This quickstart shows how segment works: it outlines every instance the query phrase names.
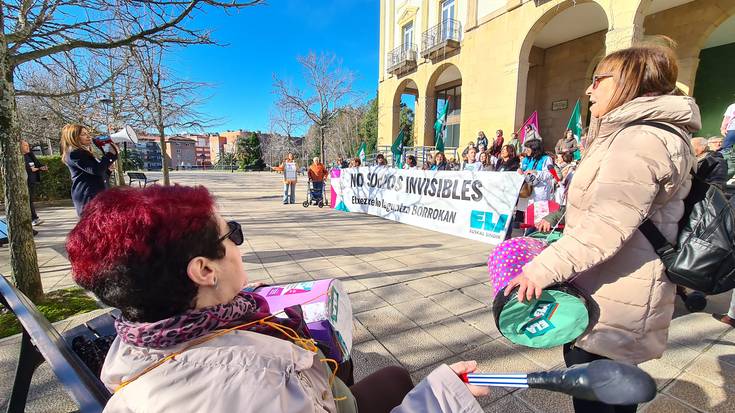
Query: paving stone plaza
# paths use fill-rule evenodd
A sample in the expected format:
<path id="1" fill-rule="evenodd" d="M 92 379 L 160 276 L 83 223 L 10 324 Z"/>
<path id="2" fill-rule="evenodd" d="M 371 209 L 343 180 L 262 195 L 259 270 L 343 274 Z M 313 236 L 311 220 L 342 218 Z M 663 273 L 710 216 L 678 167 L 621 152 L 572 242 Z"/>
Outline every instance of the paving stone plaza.
<path id="1" fill-rule="evenodd" d="M 353 352 L 356 380 L 388 365 L 402 365 L 410 371 L 416 383 L 440 363 L 477 359 L 481 372 L 520 372 L 544 370 L 563 365 L 561 349 L 537 350 L 512 345 L 497 332 L 489 305 L 492 293 L 486 267 L 489 245 L 418 228 L 367 215 L 301 206 L 306 194 L 306 180 L 302 178 L 297 187 L 295 205 L 281 205 L 281 176 L 270 173 L 172 172 L 172 182 L 188 185 L 204 185 L 217 196 L 221 215 L 242 223 L 246 239 L 241 249 L 249 280 L 276 284 L 324 278 L 340 278 L 349 290 L 354 313 L 355 341 Z M 714 320 L 708 313 L 726 310 L 729 294 L 711 298 L 705 313 L 688 314 L 679 301 L 670 332 L 669 347 L 662 359 L 648 362 L 641 366 L 656 379 L 659 391 L 657 398 L 638 410 L 648 412 L 735 412 L 735 331 Z M 44 289 L 49 291 L 74 285 L 64 250 L 64 239 L 76 221 L 74 208 L 70 205 L 38 208 L 44 222 L 36 239 Z M 487 412 L 572 412 L 571 400 L 568 396 L 537 390 L 509 392 L 498 388 L 479 402 Z M 27 412 L 73 412 L 76 407 L 45 364 L 35 374 Z M 18 336 L 0 340 L 0 411 L 6 409 L 17 361 L 19 341 Z M 108 310 L 102 310 L 59 323 L 56 328 L 63 330 Z M 8 248 L 0 248 L 0 273 L 9 273 Z"/>

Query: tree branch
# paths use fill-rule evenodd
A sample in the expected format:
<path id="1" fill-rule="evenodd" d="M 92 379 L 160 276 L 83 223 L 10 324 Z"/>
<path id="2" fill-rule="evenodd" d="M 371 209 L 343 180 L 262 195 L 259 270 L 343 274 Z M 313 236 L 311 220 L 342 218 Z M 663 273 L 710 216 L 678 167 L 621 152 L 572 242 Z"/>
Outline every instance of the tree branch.
<path id="1" fill-rule="evenodd" d="M 176 37 L 157 39 L 151 37 L 155 35 L 177 27 L 190 13 L 200 5 L 210 5 L 218 7 L 237 8 L 243 8 L 260 4 L 264 0 L 250 0 L 243 3 L 238 3 L 234 0 L 228 3 L 211 0 L 191 0 L 176 16 L 158 25 L 137 32 L 118 39 L 105 39 L 105 41 L 94 41 L 68 37 L 65 42 L 40 49 L 34 50 L 9 57 L 10 64 L 14 67 L 26 62 L 38 59 L 42 57 L 79 48 L 96 49 L 110 49 L 128 45 L 140 40 L 165 43 L 188 43 L 189 39 Z"/>

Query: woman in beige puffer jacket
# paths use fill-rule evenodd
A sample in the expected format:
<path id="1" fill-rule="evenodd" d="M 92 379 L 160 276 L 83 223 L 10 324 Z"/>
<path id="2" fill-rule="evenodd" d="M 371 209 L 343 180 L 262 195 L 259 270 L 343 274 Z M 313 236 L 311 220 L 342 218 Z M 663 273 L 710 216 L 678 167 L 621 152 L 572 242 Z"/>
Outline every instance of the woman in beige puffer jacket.
<path id="1" fill-rule="evenodd" d="M 592 84 L 586 92 L 590 97 L 592 118 L 589 135 L 589 146 L 569 188 L 564 238 L 549 247 L 523 268 L 523 274 L 514 280 L 505 292 L 519 284 L 519 297 L 530 299 L 551 284 L 568 281 L 588 293 L 599 308 L 599 317 L 587 333 L 565 347 L 565 359 L 569 365 L 601 358 L 637 363 L 660 357 L 666 346 L 668 331 L 674 308 L 675 285 L 666 278 L 663 266 L 652 246 L 637 227 L 649 216 L 669 241 L 674 241 L 684 210 L 683 200 L 691 187 L 690 171 L 696 162 L 686 135 L 701 128 L 699 109 L 691 97 L 673 95 L 677 74 L 676 60 L 670 50 L 657 47 L 637 47 L 614 52 L 599 64 Z M 635 411 L 636 406 L 614 407 L 574 399 L 575 411 Z M 629 124 L 642 121 L 663 123 L 680 132 L 675 134 L 650 125 Z"/>

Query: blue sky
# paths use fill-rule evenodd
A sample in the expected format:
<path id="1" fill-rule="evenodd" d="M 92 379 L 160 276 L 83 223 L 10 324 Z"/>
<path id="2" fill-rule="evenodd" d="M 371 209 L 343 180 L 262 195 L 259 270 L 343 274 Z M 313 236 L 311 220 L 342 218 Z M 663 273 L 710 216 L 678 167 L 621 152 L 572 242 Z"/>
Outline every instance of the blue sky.
<path id="1" fill-rule="evenodd" d="M 194 26 L 202 28 L 207 27 L 215 29 L 213 37 L 226 46 L 191 46 L 174 51 L 169 61 L 170 67 L 180 76 L 191 80 L 210 83 L 213 87 L 204 91 L 210 98 L 201 110 L 215 118 L 222 118 L 224 122 L 216 131 L 241 129 L 266 131 L 270 129 L 269 113 L 273 105 L 272 78 L 273 73 L 301 84 L 302 76 L 296 57 L 310 52 L 332 52 L 342 59 L 343 66 L 355 72 L 356 78 L 353 88 L 364 96 L 366 101 L 374 96 L 377 89 L 379 42 L 379 2 L 375 0 L 269 0 L 267 5 L 248 8 L 238 12 L 210 11 L 195 16 Z"/>

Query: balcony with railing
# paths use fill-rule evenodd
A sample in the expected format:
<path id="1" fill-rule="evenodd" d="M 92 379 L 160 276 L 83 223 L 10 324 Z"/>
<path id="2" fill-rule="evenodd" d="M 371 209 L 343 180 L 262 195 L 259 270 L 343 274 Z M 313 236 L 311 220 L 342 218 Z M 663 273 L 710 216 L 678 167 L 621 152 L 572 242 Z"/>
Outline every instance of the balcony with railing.
<path id="1" fill-rule="evenodd" d="M 418 52 L 416 44 L 403 44 L 388 53 L 387 64 L 387 71 L 392 74 L 399 75 L 406 73 L 416 68 Z"/>
<path id="2" fill-rule="evenodd" d="M 445 19 L 437 25 L 432 27 L 422 34 L 421 56 L 425 58 L 432 59 L 445 55 L 459 49 L 462 35 L 462 27 L 460 21 L 453 19 Z"/>

